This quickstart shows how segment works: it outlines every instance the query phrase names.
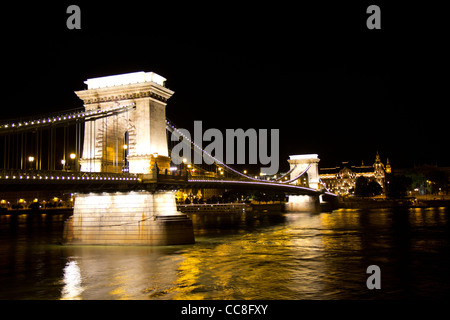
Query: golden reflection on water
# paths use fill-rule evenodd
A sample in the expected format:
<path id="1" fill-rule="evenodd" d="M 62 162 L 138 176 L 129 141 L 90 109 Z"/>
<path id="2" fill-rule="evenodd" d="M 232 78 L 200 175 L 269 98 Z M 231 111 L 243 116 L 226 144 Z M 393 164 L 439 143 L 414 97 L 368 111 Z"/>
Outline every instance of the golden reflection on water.
<path id="1" fill-rule="evenodd" d="M 332 213 L 308 214 L 285 214 L 275 223 L 265 222 L 266 217 L 251 217 L 250 221 L 243 216 L 227 219 L 218 216 L 220 223 L 239 223 L 228 231 L 218 228 L 204 229 L 198 217 L 197 242 L 193 245 L 161 247 L 69 247 L 70 259 L 64 271 L 62 299 L 271 299 L 317 299 L 358 298 L 368 293 L 365 283 L 367 265 L 379 264 L 386 268 L 396 251 L 392 251 L 392 245 L 406 245 L 419 252 L 425 250 L 431 251 L 440 246 L 437 240 L 398 238 L 410 229 L 430 225 L 446 225 L 448 218 L 444 210 L 437 209 L 431 212 L 413 210 L 392 214 L 388 209 L 370 213 L 357 210 L 338 210 Z M 209 228 L 212 221 L 205 221 Z"/>
<path id="2" fill-rule="evenodd" d="M 286 235 L 287 229 L 283 228 L 268 232 L 261 232 L 256 236 L 252 234 L 248 234 L 241 237 L 234 237 L 226 243 L 222 243 L 215 246 L 208 246 L 199 250 L 190 250 L 183 254 L 184 259 L 178 268 L 178 276 L 176 282 L 179 289 L 173 299 L 223 299 L 268 298 L 273 299 L 275 295 L 282 300 L 284 294 L 275 290 L 279 283 L 286 283 L 291 277 L 291 272 L 282 272 L 284 268 L 281 264 L 286 263 L 286 259 L 281 259 L 277 261 L 276 257 L 281 254 L 287 254 L 290 244 Z M 268 292 L 272 292 L 272 297 L 264 296 Z"/>
<path id="3" fill-rule="evenodd" d="M 257 232 L 212 238 L 200 238 L 194 246 L 176 246 L 170 249 L 129 247 L 71 247 L 72 260 L 78 268 L 81 280 L 74 284 L 66 283 L 64 292 L 73 287 L 71 295 L 66 294 L 61 298 L 84 299 L 138 299 L 292 299 L 296 294 L 299 298 L 302 292 L 308 294 L 318 289 L 310 286 L 311 273 L 320 272 L 320 263 L 310 264 L 307 260 L 317 258 L 321 240 L 314 236 L 296 240 L 291 228 L 285 225 L 278 226 L 265 228 Z"/>
<path id="4" fill-rule="evenodd" d="M 321 236 L 315 231 L 321 223 L 307 215 L 291 215 L 286 217 L 288 223 L 264 228 L 258 231 L 229 237 L 225 242 L 207 244 L 209 240 L 200 240 L 199 248 L 182 253 L 184 258 L 178 269 L 178 276 L 176 281 L 179 289 L 173 299 L 289 299 L 314 296 L 316 292 L 321 290 L 321 285 L 316 276 L 323 268 L 323 262 L 318 258 L 323 250 Z"/>
<path id="5" fill-rule="evenodd" d="M 323 246 L 325 251 L 349 251 L 347 250 L 356 251 L 361 250 L 361 237 L 353 231 L 359 229 L 360 221 L 360 214 L 358 210 L 346 210 L 342 209 L 330 214 L 321 214 L 320 217 L 321 226 L 323 230 L 328 236 L 323 239 Z M 345 232 L 341 231 L 345 230 Z"/>
<path id="6" fill-rule="evenodd" d="M 446 208 L 442 207 L 437 208 L 412 208 L 409 217 L 409 222 L 414 225 L 419 226 L 425 226 L 430 225 L 428 226 L 437 225 L 443 225 L 447 224 L 448 220 L 446 212 Z"/>
<path id="7" fill-rule="evenodd" d="M 427 227 L 436 226 L 444 226 L 448 224 L 448 214 L 446 214 L 446 208 L 441 207 L 439 208 L 417 208 L 411 209 L 409 216 L 409 224 L 417 228 L 417 227 L 426 230 Z M 434 233 L 434 237 L 429 237 L 417 238 L 410 240 L 410 245 L 414 250 L 431 254 L 439 254 L 439 251 L 435 248 L 439 248 L 442 241 L 443 235 L 435 231 Z"/>
<path id="8" fill-rule="evenodd" d="M 325 258 L 326 252 L 357 251 L 361 248 L 360 239 L 351 232 L 352 228 L 357 228 L 359 217 L 357 212 L 343 211 L 332 216 L 328 214 L 293 214 L 285 215 L 283 223 L 259 228 L 251 232 L 202 237 L 198 237 L 197 243 L 191 246 L 180 246 L 169 249 L 130 247 L 72 247 L 74 260 L 78 262 L 82 279 L 80 294 L 73 298 L 94 299 L 104 299 L 105 295 L 111 299 L 271 299 L 319 299 L 323 292 L 330 289 L 329 276 L 337 275 L 336 266 Z M 340 234 L 332 236 L 340 227 L 350 231 L 348 235 Z"/>
<path id="9" fill-rule="evenodd" d="M 80 289 L 77 296 L 72 294 L 71 298 L 92 299 L 151 299 L 166 296 L 173 288 L 177 273 L 176 268 L 180 261 L 180 256 L 165 255 L 167 250 L 149 247 L 133 247 L 79 246 L 69 247 L 71 260 L 76 262 L 81 276 Z M 68 287 L 66 282 L 64 288 Z M 68 291 L 63 288 L 63 292 Z M 63 294 L 62 298 L 67 298 Z"/>
<path id="10" fill-rule="evenodd" d="M 330 213 L 310 214 L 274 213 L 194 216 L 196 243 L 192 245 L 159 247 L 62 246 L 58 243 L 65 215 L 0 215 L 0 299 L 358 299 L 375 297 L 365 285 L 367 277 L 366 270 L 368 265 L 379 265 L 382 270 L 382 290 L 376 294 L 384 298 L 439 297 L 449 292 L 448 282 L 450 261 L 447 254 L 449 245 L 449 208 L 397 208 L 399 209 L 355 210 L 341 209 Z"/>

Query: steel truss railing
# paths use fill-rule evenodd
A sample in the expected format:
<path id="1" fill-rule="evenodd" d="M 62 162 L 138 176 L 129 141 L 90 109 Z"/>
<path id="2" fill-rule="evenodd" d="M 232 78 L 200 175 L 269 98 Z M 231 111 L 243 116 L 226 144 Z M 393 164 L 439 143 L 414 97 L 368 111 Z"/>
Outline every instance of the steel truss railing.
<path id="1" fill-rule="evenodd" d="M 119 181 L 139 181 L 140 179 L 139 174 L 123 173 L 92 172 L 57 171 L 55 170 L 28 170 L 6 169 L 0 169 L 0 181 L 11 180 L 21 180 L 26 181 L 35 180 L 64 181 L 87 180 Z"/>
<path id="2" fill-rule="evenodd" d="M 59 112 L 59 113 L 48 114 L 34 117 L 14 119 L 2 121 L 0 124 L 0 134 L 7 133 L 19 130 L 31 130 L 38 127 L 55 124 L 62 124 L 78 120 L 91 121 L 104 117 L 119 113 L 126 112 L 126 111 L 135 107 L 135 103 L 122 106 L 117 106 L 105 109 L 87 110 L 83 109 L 73 109 Z"/>

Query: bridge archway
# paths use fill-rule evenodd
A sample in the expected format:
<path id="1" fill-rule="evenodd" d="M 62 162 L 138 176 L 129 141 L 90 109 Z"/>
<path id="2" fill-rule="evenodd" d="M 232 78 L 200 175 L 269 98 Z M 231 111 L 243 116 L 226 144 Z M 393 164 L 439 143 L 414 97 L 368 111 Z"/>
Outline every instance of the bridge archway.
<path id="1" fill-rule="evenodd" d="M 307 178 L 307 182 L 309 187 L 310 188 L 318 190 L 319 188 L 319 179 L 318 164 L 320 160 L 317 154 L 302 154 L 300 155 L 291 155 L 288 161 L 290 165 L 291 172 L 289 177 L 292 179 L 298 176 L 306 170 L 306 172 L 303 176 Z M 298 180 L 292 182 L 292 184 L 299 184 Z"/>

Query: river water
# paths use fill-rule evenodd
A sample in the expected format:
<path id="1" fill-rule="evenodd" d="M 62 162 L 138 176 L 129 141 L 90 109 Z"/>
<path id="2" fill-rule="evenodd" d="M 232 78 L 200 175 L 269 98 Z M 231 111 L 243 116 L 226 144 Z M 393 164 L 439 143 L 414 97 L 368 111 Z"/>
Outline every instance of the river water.
<path id="1" fill-rule="evenodd" d="M 59 244 L 67 214 L 0 215 L 0 299 L 240 299 L 401 299 L 418 298 L 431 299 L 448 297 L 450 292 L 450 210 L 446 208 L 419 208 L 417 209 L 337 210 L 331 213 L 257 213 L 223 214 L 213 213 L 192 215 L 197 242 L 192 245 L 157 247 L 64 246 Z M 381 273 L 381 289 L 368 290 L 366 268 L 371 265 L 379 266 Z"/>

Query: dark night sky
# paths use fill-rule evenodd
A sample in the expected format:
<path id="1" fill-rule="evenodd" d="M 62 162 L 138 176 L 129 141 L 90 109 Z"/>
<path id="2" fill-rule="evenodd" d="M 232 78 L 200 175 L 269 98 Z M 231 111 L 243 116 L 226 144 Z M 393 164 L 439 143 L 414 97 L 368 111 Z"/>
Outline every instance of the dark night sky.
<path id="1" fill-rule="evenodd" d="M 372 163 L 378 149 L 383 161 L 388 157 L 393 167 L 407 167 L 424 163 L 450 166 L 448 154 L 448 117 L 446 113 L 448 85 L 448 62 L 443 58 L 449 54 L 444 47 L 449 38 L 437 24 L 441 21 L 436 16 L 440 8 L 420 8 L 396 7 L 379 1 L 382 13 L 382 30 L 366 29 L 366 9 L 369 3 L 327 5 L 322 3 L 315 8 L 283 3 L 275 7 L 261 3 L 252 7 L 222 3 L 208 6 L 189 4 L 180 7 L 177 2 L 158 7 L 132 2 L 96 5 L 80 2 L 82 30 L 66 29 L 66 9 L 70 2 L 56 4 L 12 5 L 5 9 L 1 26 L 2 30 L 3 76 L 8 82 L 3 88 L 3 109 L 1 119 L 81 107 L 82 103 L 72 91 L 86 88 L 83 81 L 93 77 L 139 71 L 153 71 L 167 78 L 166 86 L 175 91 L 167 106 L 167 116 L 181 127 L 192 128 L 194 120 L 203 120 L 203 128 L 255 128 L 280 129 L 280 161 L 282 171 L 286 169 L 288 154 L 318 153 L 323 167 L 337 165 L 343 160 Z"/>

